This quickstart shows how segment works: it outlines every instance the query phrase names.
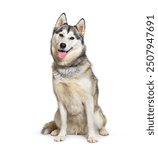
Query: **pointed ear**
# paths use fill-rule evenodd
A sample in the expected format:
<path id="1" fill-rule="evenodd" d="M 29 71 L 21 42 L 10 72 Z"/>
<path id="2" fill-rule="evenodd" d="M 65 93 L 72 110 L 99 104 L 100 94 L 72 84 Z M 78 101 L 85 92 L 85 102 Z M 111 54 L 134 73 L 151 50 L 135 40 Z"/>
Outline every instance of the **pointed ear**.
<path id="1" fill-rule="evenodd" d="M 62 13 L 58 19 L 55 25 L 55 28 L 60 28 L 62 25 L 67 24 L 67 20 L 66 15 L 65 13 Z"/>
<path id="2" fill-rule="evenodd" d="M 84 36 L 85 30 L 85 20 L 82 18 L 75 26 L 82 36 L 83 34 Z"/>

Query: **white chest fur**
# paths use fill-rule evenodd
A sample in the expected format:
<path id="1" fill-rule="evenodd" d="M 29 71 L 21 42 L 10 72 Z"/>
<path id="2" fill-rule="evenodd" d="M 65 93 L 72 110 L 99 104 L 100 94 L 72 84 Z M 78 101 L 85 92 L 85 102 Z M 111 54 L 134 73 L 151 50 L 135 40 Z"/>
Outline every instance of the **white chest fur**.
<path id="1" fill-rule="evenodd" d="M 68 112 L 73 115 L 76 115 L 84 111 L 83 103 L 88 97 L 91 93 L 91 83 L 89 79 L 89 78 L 82 76 L 83 77 L 70 79 L 66 78 L 56 77 L 54 80 L 54 89 L 59 101 L 62 101 L 64 104 Z"/>

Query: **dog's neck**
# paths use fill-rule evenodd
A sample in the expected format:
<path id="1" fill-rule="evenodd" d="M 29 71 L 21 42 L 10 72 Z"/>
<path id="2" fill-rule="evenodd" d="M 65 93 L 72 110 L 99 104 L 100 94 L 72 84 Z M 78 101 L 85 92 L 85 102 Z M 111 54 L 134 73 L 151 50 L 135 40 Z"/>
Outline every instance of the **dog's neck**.
<path id="1" fill-rule="evenodd" d="M 70 65 L 68 66 L 61 66 L 59 65 L 55 62 L 54 61 L 53 68 L 53 74 L 56 75 L 66 78 L 72 77 L 78 75 L 82 74 L 82 73 L 86 71 L 84 70 L 87 70 L 91 65 L 88 59 L 87 60 L 87 56 L 85 54 L 80 57 L 78 57 L 78 59 Z"/>
<path id="2" fill-rule="evenodd" d="M 65 67 L 63 68 L 54 66 L 53 69 L 53 73 L 55 76 L 59 76 L 65 78 L 69 78 L 75 75 L 76 73 L 77 75 L 80 71 L 81 70 L 77 67 Z"/>

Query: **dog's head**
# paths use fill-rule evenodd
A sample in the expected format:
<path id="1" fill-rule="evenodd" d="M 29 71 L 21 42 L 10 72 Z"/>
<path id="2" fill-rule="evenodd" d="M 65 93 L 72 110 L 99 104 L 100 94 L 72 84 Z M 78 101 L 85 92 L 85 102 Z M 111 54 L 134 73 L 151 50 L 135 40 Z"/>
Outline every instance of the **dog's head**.
<path id="1" fill-rule="evenodd" d="M 85 21 L 83 18 L 74 26 L 68 25 L 65 13 L 63 13 L 58 19 L 54 28 L 54 29 L 51 41 L 51 53 L 55 61 L 58 65 L 64 66 L 68 66 L 77 60 L 81 55 L 85 55 L 84 35 L 85 31 Z"/>

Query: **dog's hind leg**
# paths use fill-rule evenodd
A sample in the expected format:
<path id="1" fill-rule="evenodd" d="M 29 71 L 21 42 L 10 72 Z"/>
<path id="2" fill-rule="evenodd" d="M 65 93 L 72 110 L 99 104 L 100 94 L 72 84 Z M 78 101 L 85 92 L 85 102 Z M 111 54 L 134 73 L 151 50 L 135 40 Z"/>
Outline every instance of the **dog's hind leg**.
<path id="1" fill-rule="evenodd" d="M 109 135 L 108 131 L 104 128 L 106 127 L 104 127 L 100 129 L 99 132 L 100 135 L 105 136 Z"/>
<path id="2" fill-rule="evenodd" d="M 58 129 L 56 129 L 52 131 L 51 134 L 53 136 L 57 136 L 58 135 L 60 130 Z"/>
<path id="3" fill-rule="evenodd" d="M 105 127 L 107 120 L 105 116 L 102 112 L 101 108 L 99 107 L 98 107 L 95 112 L 94 115 L 95 125 L 100 135 L 105 136 L 109 134 L 107 130 L 106 131 Z"/>
<path id="4" fill-rule="evenodd" d="M 49 134 L 56 129 L 57 129 L 57 127 L 55 121 L 51 121 L 51 122 L 45 124 L 41 132 L 43 134 Z"/>

